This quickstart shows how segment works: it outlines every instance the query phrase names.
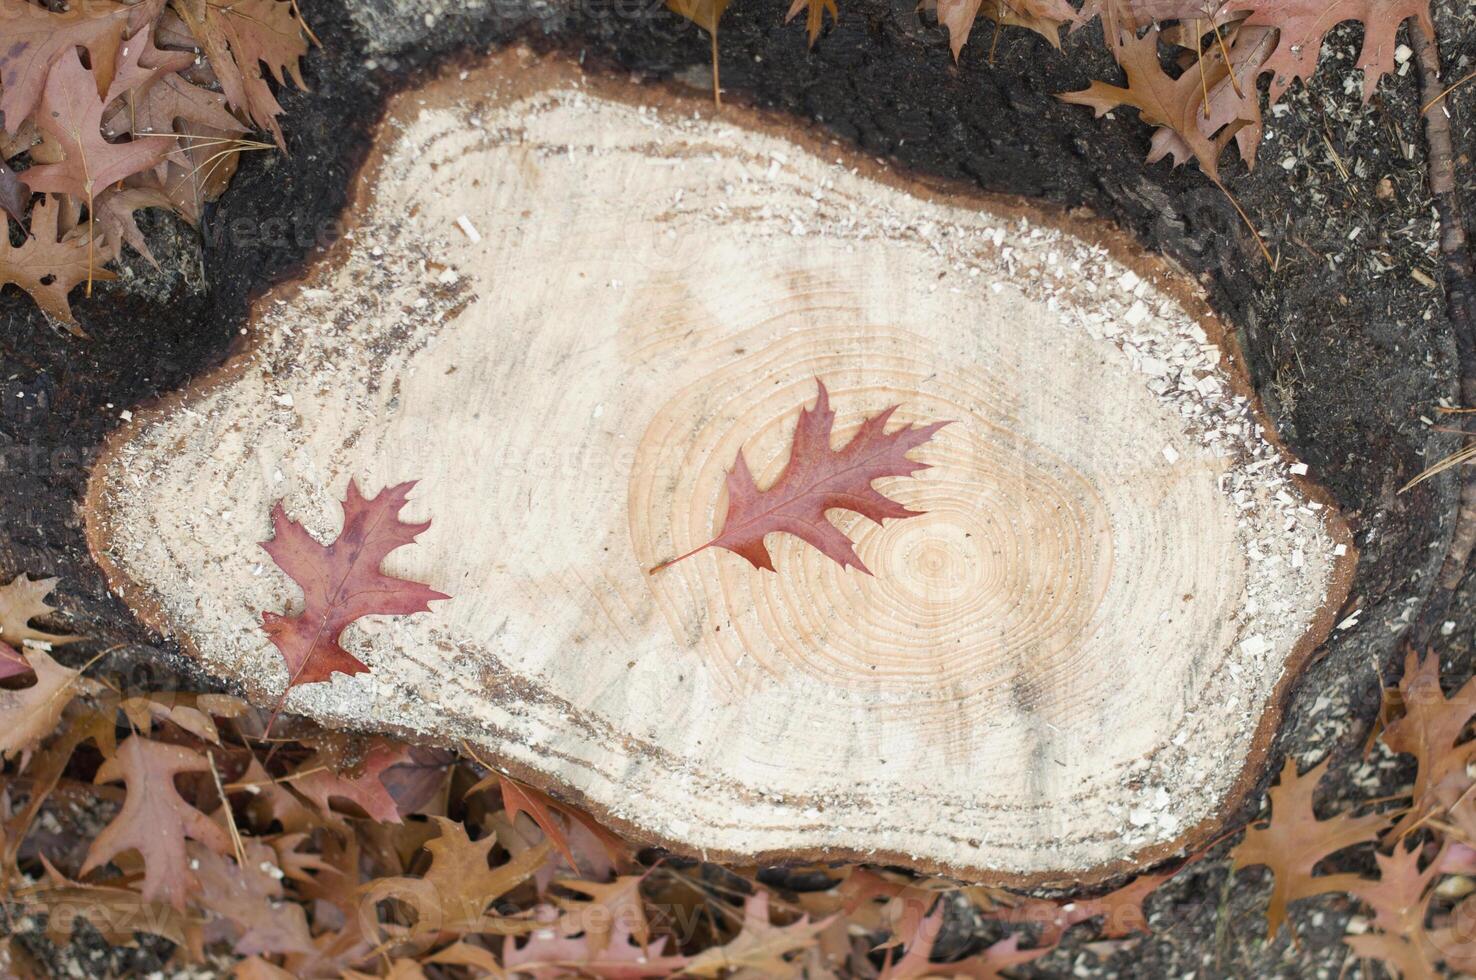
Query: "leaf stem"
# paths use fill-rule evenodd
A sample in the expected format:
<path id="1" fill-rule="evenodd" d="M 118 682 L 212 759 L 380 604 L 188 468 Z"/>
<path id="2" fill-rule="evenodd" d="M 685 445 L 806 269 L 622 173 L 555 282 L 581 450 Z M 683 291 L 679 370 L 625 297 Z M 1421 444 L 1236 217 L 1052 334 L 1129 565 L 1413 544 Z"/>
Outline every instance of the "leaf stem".
<path id="1" fill-rule="evenodd" d="M 654 575 L 661 570 L 696 554 L 706 549 L 712 547 L 718 539 L 714 539 L 699 547 L 679 556 L 663 561 L 650 569 L 648 575 Z"/>
<path id="2" fill-rule="evenodd" d="M 719 111 L 722 107 L 719 67 L 719 54 L 716 24 L 714 24 L 714 29 L 710 32 L 711 46 L 712 81 L 715 106 Z"/>

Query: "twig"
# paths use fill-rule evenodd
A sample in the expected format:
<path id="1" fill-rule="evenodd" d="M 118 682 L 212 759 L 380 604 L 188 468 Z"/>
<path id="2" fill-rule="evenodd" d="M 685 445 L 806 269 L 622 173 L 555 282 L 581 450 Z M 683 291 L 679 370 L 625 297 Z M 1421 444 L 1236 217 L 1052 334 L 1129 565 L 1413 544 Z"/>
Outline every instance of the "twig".
<path id="1" fill-rule="evenodd" d="M 1457 351 L 1461 405 L 1476 405 L 1476 321 L 1472 318 L 1476 300 L 1476 284 L 1456 180 L 1449 103 L 1422 115 L 1428 156 L 1429 183 L 1439 219 L 1441 252 L 1447 298 L 1447 314 L 1452 327 Z M 1437 623 L 1443 620 L 1455 593 L 1466 575 L 1472 551 L 1476 548 L 1476 469 L 1461 467 L 1460 472 L 1460 495 L 1455 527 L 1433 590 L 1427 597 L 1410 639 L 1421 646 L 1432 634 Z M 1442 95 L 1440 58 L 1437 40 L 1416 21 L 1410 21 L 1410 43 L 1415 56 L 1422 95 L 1432 104 Z"/>
<path id="2" fill-rule="evenodd" d="M 216 766 L 213 753 L 207 751 L 206 755 L 215 786 L 219 795 L 237 859 L 238 867 L 244 871 L 247 861 L 243 842 L 236 823 L 229 799 Z"/>

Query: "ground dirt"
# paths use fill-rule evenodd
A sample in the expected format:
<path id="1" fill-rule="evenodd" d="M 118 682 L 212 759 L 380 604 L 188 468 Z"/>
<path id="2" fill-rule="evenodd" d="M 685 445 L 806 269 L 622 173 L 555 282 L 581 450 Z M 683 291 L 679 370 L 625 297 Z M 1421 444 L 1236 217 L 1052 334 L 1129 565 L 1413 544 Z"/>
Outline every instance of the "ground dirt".
<path id="1" fill-rule="evenodd" d="M 1226 166 L 1226 181 L 1280 260 L 1275 272 L 1264 262 L 1226 198 L 1195 169 L 1142 164 L 1149 134 L 1131 111 L 1101 120 L 1052 96 L 1116 74 L 1093 27 L 1068 37 L 1060 54 L 1028 31 L 1004 31 L 990 63 L 987 25 L 954 65 L 942 31 L 909 0 L 842 0 L 840 20 L 808 51 L 801 25 L 784 26 L 782 0 L 748 0 L 731 8 L 721 27 L 724 98 L 789 111 L 901 168 L 1097 211 L 1201 277 L 1217 310 L 1238 330 L 1263 398 L 1286 440 L 1340 500 L 1363 555 L 1349 608 L 1358 624 L 1339 631 L 1293 693 L 1280 747 L 1307 764 L 1329 753 L 1352 761 L 1336 768 L 1328 805 L 1398 785 L 1398 766 L 1355 760 L 1395 661 L 1400 632 L 1429 587 L 1450 530 L 1454 484 L 1447 476 L 1400 495 L 1399 486 L 1454 445 L 1436 426 L 1435 406 L 1455 396 L 1453 344 L 1438 281 L 1433 210 L 1426 187 L 1414 65 L 1385 80 L 1368 106 L 1358 102 L 1357 27 L 1334 30 L 1313 85 L 1294 89 L 1271 116 L 1258 167 Z M 73 304 L 91 339 L 80 341 L 51 326 L 13 289 L 0 296 L 0 456 L 8 491 L 0 501 L 0 574 L 61 575 L 60 604 L 71 631 L 95 636 L 131 685 L 209 685 L 180 653 L 136 625 L 86 554 L 78 508 L 88 468 L 103 435 L 129 410 L 226 358 L 238 337 L 248 298 L 291 270 L 329 237 L 384 93 L 435 67 L 509 40 L 579 53 L 588 70 L 620 72 L 655 84 L 706 85 L 707 37 L 649 0 L 580 0 L 579 5 L 507 0 L 320 0 L 303 5 L 324 46 L 304 66 L 311 92 L 284 94 L 289 155 L 253 154 L 198 235 L 172 219 L 153 220 L 145 229 L 162 269 L 131 258 L 121 278 Z M 1264 872 L 1244 873 L 1229 887 L 1226 862 L 1212 857 L 1184 871 L 1149 903 L 1156 934 L 1099 957 L 1078 936 L 1021 976 L 1365 976 L 1340 941 L 1356 908 L 1341 897 L 1300 903 L 1292 914 L 1301 943 L 1264 941 Z M 1436 7 L 1449 75 L 1464 74 L 1476 60 L 1476 9 L 1451 0 Z M 1476 592 L 1465 590 L 1442 642 L 1447 676 L 1468 677 L 1476 660 Z M 1476 152 L 1475 84 L 1452 98 L 1457 155 Z M 147 973 L 153 954 L 92 948 L 69 961 Z M 960 913 L 949 940 L 962 953 L 992 938 Z M 1457 171 L 1469 201 L 1475 169 L 1467 159 Z"/>

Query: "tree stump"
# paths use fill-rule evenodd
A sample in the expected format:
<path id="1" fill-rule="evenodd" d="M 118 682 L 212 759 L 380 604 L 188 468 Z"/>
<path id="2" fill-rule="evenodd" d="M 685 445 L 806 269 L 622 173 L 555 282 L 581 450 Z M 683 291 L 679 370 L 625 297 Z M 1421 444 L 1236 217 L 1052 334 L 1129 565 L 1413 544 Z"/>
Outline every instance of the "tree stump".
<path id="1" fill-rule="evenodd" d="M 277 500 L 323 542 L 334 537 L 348 480 L 367 490 L 418 478 L 407 517 L 433 524 L 384 568 L 453 596 L 422 615 L 362 619 L 344 642 L 373 672 L 294 689 L 288 708 L 331 722 L 488 751 L 513 774 L 583 806 L 634 836 L 716 859 L 865 858 L 1010 884 L 1095 881 L 1207 839 L 1259 774 L 1285 688 L 1332 626 L 1355 561 L 1345 525 L 1276 438 L 1252 393 L 1234 344 L 1184 276 L 1097 221 L 911 179 L 767 115 L 581 74 L 571 63 L 514 50 L 396 97 L 358 181 L 347 234 L 303 274 L 256 302 L 248 351 L 117 431 L 93 471 L 85 510 L 91 549 L 131 608 L 266 706 L 279 698 L 287 673 L 260 627 L 260 611 L 297 609 L 302 593 L 260 550 Z M 929 468 L 876 481 L 875 489 L 919 515 L 872 522 L 847 509 L 827 512 L 866 570 L 843 566 L 790 533 L 766 536 L 772 572 L 716 547 L 650 573 L 715 536 L 727 510 L 728 475 L 741 453 L 761 489 L 784 470 L 801 412 L 817 405 L 818 380 L 828 391 L 837 448 L 878 412 L 898 406 L 887 427 L 950 421 L 909 457 Z"/>

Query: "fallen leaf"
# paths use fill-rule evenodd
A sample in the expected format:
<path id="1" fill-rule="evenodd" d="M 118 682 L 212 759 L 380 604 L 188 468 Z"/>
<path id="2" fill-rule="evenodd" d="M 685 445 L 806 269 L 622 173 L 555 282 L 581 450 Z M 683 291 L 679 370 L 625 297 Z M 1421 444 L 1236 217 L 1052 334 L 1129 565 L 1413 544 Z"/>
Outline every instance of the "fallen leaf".
<path id="1" fill-rule="evenodd" d="M 1247 827 L 1245 839 L 1231 851 L 1233 871 L 1264 864 L 1272 871 L 1274 882 L 1267 912 L 1268 940 L 1274 938 L 1284 920 L 1288 902 L 1319 894 L 1354 890 L 1362 879 L 1353 874 L 1314 875 L 1314 868 L 1325 858 L 1348 847 L 1375 840 L 1389 820 L 1377 812 L 1355 817 L 1342 812 L 1323 821 L 1316 818 L 1313 802 L 1316 786 L 1330 764 L 1327 759 L 1302 775 L 1297 775 L 1295 759 L 1288 757 L 1276 786 L 1269 789 L 1270 817 L 1266 823 Z"/>
<path id="2" fill-rule="evenodd" d="M 1120 939 L 1138 932 L 1151 932 L 1142 903 L 1174 873 L 1164 873 L 1140 876 L 1122 887 L 1097 898 L 1062 901 L 1028 897 L 1011 906 L 993 908 L 987 911 L 987 916 L 998 921 L 1024 925 L 1034 925 L 1040 928 L 1039 944 L 1053 945 L 1059 942 L 1066 931 L 1076 925 L 1101 917 L 1102 921 L 1100 936 L 1109 939 Z"/>
<path id="3" fill-rule="evenodd" d="M 401 816 L 395 799 L 380 780 L 384 771 L 405 760 L 409 747 L 379 740 L 365 755 L 364 759 L 350 772 L 338 772 L 328 767 L 318 755 L 308 759 L 299 771 L 304 775 L 291 781 L 293 788 L 315 804 L 324 815 L 331 815 L 330 802 L 334 797 L 352 802 L 373 820 L 388 823 L 401 823 Z"/>
<path id="4" fill-rule="evenodd" d="M 227 927 L 224 932 L 237 956 L 290 953 L 311 953 L 314 949 L 304 906 L 285 899 L 275 852 L 271 847 L 258 840 L 243 837 L 242 850 L 246 860 L 243 864 L 213 852 L 210 848 L 191 841 L 188 851 L 199 885 L 196 900 L 200 907 L 217 916 Z"/>
<path id="5" fill-rule="evenodd" d="M 566 935 L 585 934 L 590 948 L 596 954 L 603 952 L 611 940 L 615 923 L 623 920 L 626 933 L 640 945 L 645 947 L 650 941 L 650 926 L 646 917 L 640 887 L 644 879 L 641 875 L 623 875 L 607 883 L 570 879 L 557 879 L 559 886 L 587 897 L 589 901 L 558 901 L 566 915 L 560 920 L 560 930 Z"/>
<path id="6" fill-rule="evenodd" d="M 73 334 L 82 335 L 71 312 L 67 296 L 75 286 L 89 279 L 101 281 L 117 278 L 115 273 L 96 267 L 86 235 L 71 235 L 58 239 L 57 221 L 61 207 L 44 196 L 32 209 L 30 236 L 21 246 L 11 246 L 8 234 L 0 237 L 0 283 L 14 284 L 28 292 L 43 312 L 67 325 Z"/>
<path id="7" fill-rule="evenodd" d="M 285 84 L 289 76 L 299 89 L 307 89 L 300 72 L 300 60 L 308 54 L 307 34 L 294 12 L 294 5 L 286 0 L 236 0 L 228 4 L 204 0 L 172 0 L 175 7 L 206 54 L 229 104 L 245 112 L 257 127 L 271 132 L 279 147 L 285 150 L 285 140 L 276 118 L 283 112 L 261 70 L 264 63 L 279 84 Z"/>
<path id="8" fill-rule="evenodd" d="M 806 917 L 788 926 L 772 925 L 769 908 L 770 898 L 768 891 L 760 890 L 745 899 L 743 920 L 739 934 L 725 945 L 704 950 L 689 961 L 684 969 L 689 975 L 700 977 L 719 977 L 729 970 L 749 969 L 776 976 L 791 972 L 792 965 L 787 958 L 813 944 L 816 936 L 830 924 L 830 918 L 812 922 Z"/>
<path id="9" fill-rule="evenodd" d="M 77 920 L 87 921 L 109 945 L 137 946 L 136 933 L 146 933 L 163 937 L 189 951 L 191 958 L 198 961 L 203 957 L 201 930 L 190 915 L 167 904 L 148 900 L 132 889 L 86 884 L 69 880 L 57 870 L 42 856 L 41 861 L 48 877 L 45 886 L 27 893 L 22 904 L 47 912 L 47 934 L 61 947 L 69 945 Z"/>
<path id="10" fill-rule="evenodd" d="M 1432 980 L 1441 975 L 1438 965 L 1443 957 L 1426 930 L 1425 922 L 1439 861 L 1434 861 L 1422 872 L 1419 867 L 1422 847 L 1408 849 L 1398 843 L 1391 855 L 1374 854 L 1380 873 L 1378 881 L 1364 881 L 1350 891 L 1368 904 L 1375 914 L 1373 924 L 1377 931 L 1345 937 L 1345 941 L 1358 955 L 1381 960 L 1405 980 L 1428 977 Z"/>
<path id="11" fill-rule="evenodd" d="M 0 587 L 0 634 L 6 642 L 18 647 L 30 642 L 55 646 L 74 642 L 80 638 L 72 635 L 50 633 L 33 628 L 30 624 L 32 620 L 47 618 L 57 610 L 44 600 L 55 589 L 58 578 L 29 579 L 26 575 L 19 575 L 8 584 Z"/>
<path id="12" fill-rule="evenodd" d="M 534 923 L 486 914 L 487 905 L 529 879 L 545 862 L 551 849 L 547 843 L 493 868 L 488 862 L 497 838 L 491 835 L 473 843 L 462 824 L 444 817 L 433 817 L 441 835 L 424 845 L 431 856 L 430 866 L 422 877 L 397 876 L 377 879 L 365 887 L 367 898 L 376 901 L 394 897 L 414 907 L 418 913 L 413 935 L 488 933 L 520 934 L 532 928 Z"/>
<path id="13" fill-rule="evenodd" d="M 780 532 L 795 535 L 844 567 L 853 566 L 864 573 L 871 574 L 857 556 L 850 540 L 823 516 L 830 509 L 851 510 L 879 523 L 886 518 L 904 518 L 919 515 L 872 489 L 871 482 L 888 476 L 909 476 L 929 466 L 907 458 L 906 453 L 929 440 L 947 421 L 921 426 L 908 424 L 889 434 L 884 431 L 896 405 L 867 420 L 841 450 L 831 449 L 830 441 L 835 418 L 825 385 L 817 379 L 819 392 L 815 408 L 801 408 L 788 464 L 768 490 L 759 491 L 741 450 L 727 480 L 728 512 L 718 535 L 706 544 L 652 568 L 652 573 L 714 546 L 742 555 L 757 569 L 775 570 L 763 540 L 767 533 Z"/>
<path id="14" fill-rule="evenodd" d="M 1379 739 L 1393 752 L 1414 755 L 1417 765 L 1410 806 L 1391 831 L 1396 838 L 1404 836 L 1433 815 L 1442 814 L 1459 800 L 1473 784 L 1466 767 L 1476 759 L 1476 740 L 1457 744 L 1468 722 L 1476 715 L 1476 679 L 1470 679 L 1449 699 L 1443 693 L 1438 655 L 1431 654 L 1421 659 L 1413 649 L 1406 654 L 1405 668 L 1398 687 L 1403 714 L 1387 724 Z"/>
<path id="15" fill-rule="evenodd" d="M 791 22 L 801 11 L 806 11 L 806 25 L 809 46 L 813 47 L 817 40 L 823 25 L 823 15 L 828 11 L 833 22 L 838 20 L 838 8 L 836 0 L 794 0 L 785 15 L 785 23 Z"/>
<path id="16" fill-rule="evenodd" d="M 117 753 L 103 762 L 94 779 L 98 783 L 124 781 L 126 792 L 123 808 L 93 842 L 81 872 L 83 876 L 127 850 L 136 850 L 144 860 L 145 876 L 140 893 L 146 901 L 162 900 L 181 910 L 187 897 L 199 884 L 189 867 L 186 838 L 198 841 L 220 854 L 230 851 L 232 844 L 226 831 L 183 798 L 173 780 L 182 773 L 210 773 L 210 764 L 206 757 L 190 749 L 133 735 L 118 745 Z"/>
<path id="17" fill-rule="evenodd" d="M 1077 13 L 1065 0 L 935 0 L 935 12 L 939 23 L 948 30 L 951 49 L 956 62 L 980 12 L 998 25 L 1023 27 L 1035 32 L 1055 47 L 1060 48 L 1059 29 L 1075 20 Z"/>
<path id="18" fill-rule="evenodd" d="M 1141 37 L 1125 31 L 1119 34 L 1113 46 L 1113 53 L 1127 75 L 1127 88 L 1094 81 L 1087 89 L 1059 95 L 1063 101 L 1092 107 L 1098 116 L 1123 105 L 1137 108 L 1145 122 L 1168 129 L 1187 147 L 1207 175 L 1218 183 L 1218 160 L 1228 139 L 1233 135 L 1234 127 L 1227 127 L 1213 140 L 1201 130 L 1205 89 L 1217 85 L 1229 72 L 1221 59 L 1206 59 L 1212 62 L 1202 78 L 1198 70 L 1186 70 L 1177 78 L 1170 77 L 1160 64 L 1158 46 L 1160 31 L 1155 26 Z"/>
<path id="19" fill-rule="evenodd" d="M 370 668 L 341 647 L 338 640 L 346 627 L 365 615 L 399 615 L 430 610 L 427 602 L 450 598 L 421 584 L 380 574 L 379 567 L 389 553 L 414 541 L 431 523 L 408 524 L 398 518 L 415 483 L 407 482 L 382 490 L 375 498 L 365 499 L 351 479 L 343 505 L 343 529 L 332 545 L 322 546 L 300 524 L 288 519 L 280 501 L 273 507 L 274 538 L 261 544 L 277 565 L 303 589 L 305 610 L 291 617 L 264 611 L 263 628 L 284 658 L 290 675 L 286 688 L 328 680 L 334 671 L 353 676 Z"/>
<path id="20" fill-rule="evenodd" d="M 1279 42 L 1260 70 L 1272 76 L 1268 92 L 1269 103 L 1275 104 L 1294 80 L 1307 81 L 1315 72 L 1325 36 L 1332 28 L 1345 21 L 1356 19 L 1364 29 L 1363 43 L 1355 66 L 1364 71 L 1363 99 L 1368 101 L 1380 78 L 1394 69 L 1398 29 L 1406 19 L 1414 18 L 1429 37 L 1436 36 L 1430 13 L 1430 0 L 1230 0 L 1225 9 L 1227 13 L 1248 12 L 1247 25 L 1274 28 L 1279 31 Z"/>
<path id="21" fill-rule="evenodd" d="M 34 192 L 69 194 L 89 203 L 108 186 L 156 166 L 170 150 L 170 140 L 143 138 L 111 143 L 101 133 L 105 106 L 126 92 L 150 84 L 165 68 L 144 68 L 137 63 L 144 46 L 137 44 L 122 50 L 116 76 L 105 97 L 98 97 L 93 73 L 83 66 L 76 52 L 63 56 L 50 71 L 37 120 L 39 127 L 65 154 L 60 162 L 34 166 L 25 172 L 25 180 Z"/>
<path id="22" fill-rule="evenodd" d="M 35 746 L 56 728 L 66 707 L 71 701 L 80 672 L 60 665 L 41 649 L 31 650 L 29 657 L 36 679 L 34 684 L 20 689 L 0 689 L 0 758 L 14 756 Z"/>
<path id="23" fill-rule="evenodd" d="M 0 108 L 7 131 L 12 133 L 35 112 L 53 65 L 63 58 L 75 59 L 76 48 L 87 48 L 91 63 L 111 69 L 128 22 L 128 10 L 122 4 L 94 1 L 70 4 L 65 12 L 53 12 L 25 0 L 0 0 Z M 93 98 L 105 92 L 110 79 L 105 76 L 94 83 Z"/>
<path id="24" fill-rule="evenodd" d="M 0 160 L 0 207 L 19 224 L 24 224 L 25 211 L 33 192 L 23 179 Z"/>
<path id="25" fill-rule="evenodd" d="M 625 920 L 615 920 L 608 942 L 599 952 L 591 948 L 589 937 L 563 937 L 551 929 L 537 930 L 520 946 L 516 938 L 509 935 L 504 941 L 502 963 L 511 976 L 536 980 L 563 980 L 572 976 L 596 977 L 605 980 L 637 980 L 678 976 L 691 961 L 682 955 L 667 955 L 668 937 L 663 937 L 648 946 L 633 944 Z"/>
<path id="26" fill-rule="evenodd" d="M 510 822 L 515 822 L 519 814 L 526 814 L 565 859 L 572 870 L 578 870 L 578 865 L 562 828 L 554 818 L 552 811 L 564 809 L 548 796 L 497 772 L 492 772 L 468 790 L 468 794 L 489 789 L 496 783 L 502 798 L 503 807 Z"/>

